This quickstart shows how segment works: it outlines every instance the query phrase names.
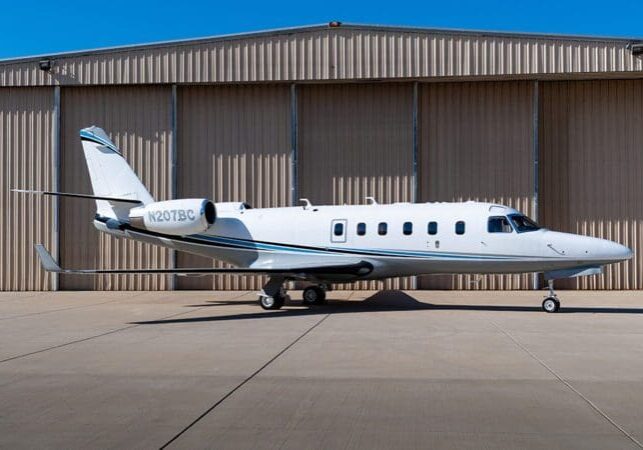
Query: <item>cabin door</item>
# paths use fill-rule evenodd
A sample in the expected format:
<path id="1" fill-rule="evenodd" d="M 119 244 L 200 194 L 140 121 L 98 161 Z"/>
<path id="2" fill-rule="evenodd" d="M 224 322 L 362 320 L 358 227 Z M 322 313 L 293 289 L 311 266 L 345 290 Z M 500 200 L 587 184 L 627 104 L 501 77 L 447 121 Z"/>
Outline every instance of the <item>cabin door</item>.
<path id="1" fill-rule="evenodd" d="M 331 242 L 336 243 L 346 243 L 347 225 L 347 219 L 335 219 L 337 220 L 332 220 L 331 225 Z"/>

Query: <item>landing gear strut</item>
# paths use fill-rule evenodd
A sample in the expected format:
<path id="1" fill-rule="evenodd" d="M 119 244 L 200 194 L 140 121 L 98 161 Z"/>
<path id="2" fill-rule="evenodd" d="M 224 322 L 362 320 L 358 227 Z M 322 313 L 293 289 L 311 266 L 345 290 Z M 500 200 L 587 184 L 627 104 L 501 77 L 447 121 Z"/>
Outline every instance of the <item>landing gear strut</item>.
<path id="1" fill-rule="evenodd" d="M 322 284 L 321 286 L 310 286 L 304 289 L 303 294 L 303 303 L 307 305 L 315 305 L 324 303 L 326 299 L 326 289 Z"/>
<path id="2" fill-rule="evenodd" d="M 548 280 L 549 295 L 543 300 L 542 305 L 543 310 L 548 313 L 554 313 L 559 311 L 560 307 L 560 302 L 554 290 L 553 285 L 553 280 Z"/>
<path id="3" fill-rule="evenodd" d="M 276 310 L 281 308 L 285 302 L 291 300 L 283 286 L 285 279 L 280 277 L 271 277 L 264 287 L 259 296 L 259 302 L 261 307 L 266 310 Z"/>

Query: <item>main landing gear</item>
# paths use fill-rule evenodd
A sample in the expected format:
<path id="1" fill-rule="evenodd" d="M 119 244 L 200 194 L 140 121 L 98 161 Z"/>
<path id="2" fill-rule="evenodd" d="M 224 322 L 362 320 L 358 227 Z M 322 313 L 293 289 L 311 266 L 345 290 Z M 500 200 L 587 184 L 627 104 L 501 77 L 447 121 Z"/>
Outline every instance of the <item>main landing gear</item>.
<path id="1" fill-rule="evenodd" d="M 281 308 L 285 302 L 291 300 L 283 286 L 286 278 L 278 277 L 272 277 L 264 287 L 259 296 L 259 303 L 262 308 L 266 310 L 276 310 Z M 320 285 L 307 287 L 303 292 L 303 303 L 306 305 L 316 305 L 325 303 L 327 286 L 323 284 Z"/>
<path id="2" fill-rule="evenodd" d="M 542 305 L 543 310 L 548 313 L 554 313 L 559 311 L 560 307 L 560 302 L 554 290 L 553 285 L 553 280 L 548 280 L 549 295 L 543 300 Z"/>
<path id="3" fill-rule="evenodd" d="M 283 286 L 284 281 L 285 283 L 285 278 L 277 277 L 271 277 L 264 287 L 259 297 L 259 302 L 261 307 L 266 310 L 276 310 L 281 308 L 287 300 L 291 300 Z"/>
<path id="4" fill-rule="evenodd" d="M 326 299 L 326 285 L 321 285 L 319 286 L 310 286 L 304 289 L 303 294 L 303 303 L 307 305 L 314 305 L 323 304 Z"/>

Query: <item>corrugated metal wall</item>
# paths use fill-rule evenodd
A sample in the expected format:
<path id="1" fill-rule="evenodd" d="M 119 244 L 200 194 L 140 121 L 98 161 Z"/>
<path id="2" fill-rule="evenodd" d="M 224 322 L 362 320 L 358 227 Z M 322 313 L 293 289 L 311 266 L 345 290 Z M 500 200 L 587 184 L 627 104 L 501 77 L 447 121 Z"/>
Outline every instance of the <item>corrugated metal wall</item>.
<path id="1" fill-rule="evenodd" d="M 50 198 L 13 193 L 12 188 L 46 190 L 54 188 L 52 127 L 53 123 L 54 93 L 53 88 L 0 88 L 0 290 L 47 290 L 52 288 L 52 277 L 41 269 L 33 248 L 33 243 L 42 243 L 55 252 L 53 206 L 55 201 Z"/>
<path id="2" fill-rule="evenodd" d="M 240 201 L 249 203 L 255 207 L 289 206 L 291 196 L 291 114 L 290 87 L 283 85 L 207 87 L 183 87 L 178 90 L 178 160 L 177 166 L 178 197 L 207 197 L 216 202 L 229 201 Z M 178 277 L 178 287 L 184 289 L 261 289 L 263 277 L 226 276 L 192 278 Z M 183 253 L 177 253 L 177 264 L 181 267 L 203 267 L 212 265 L 212 260 Z"/>
<path id="3" fill-rule="evenodd" d="M 413 183 L 413 90 L 412 84 L 371 84 L 367 85 L 349 84 L 345 85 L 317 85 L 299 86 L 298 97 L 298 195 L 309 199 L 314 204 L 365 204 L 365 196 L 373 196 L 381 203 L 388 203 L 410 201 L 412 197 Z M 412 278 L 386 281 L 387 288 L 409 288 L 414 285 Z M 367 283 L 371 287 L 376 287 L 374 283 Z"/>
<path id="4" fill-rule="evenodd" d="M 555 229 L 610 239 L 628 246 L 634 250 L 634 260 L 608 266 L 604 275 L 557 281 L 557 286 L 568 288 L 597 289 L 641 289 L 643 285 L 643 132 L 643 80 L 617 81 L 553 82 L 542 83 L 540 124 L 541 164 L 540 193 L 541 223 Z"/>
<path id="5" fill-rule="evenodd" d="M 420 201 L 462 201 L 471 200 L 495 202 L 511 206 L 533 216 L 534 174 L 533 82 L 510 82 L 442 83 L 421 85 L 419 104 L 419 179 Z M 498 275 L 479 277 L 468 275 L 424 276 L 420 282 L 421 288 L 438 289 L 527 289 L 531 287 L 531 275 Z"/>
<path id="6" fill-rule="evenodd" d="M 643 80 L 540 82 L 540 176 L 539 221 L 551 228 L 609 238 L 634 248 L 635 260 L 607 268 L 606 275 L 556 283 L 567 288 L 643 289 L 643 230 L 642 163 Z M 534 81 L 419 84 L 419 201 L 477 199 L 509 204 L 533 216 L 534 168 Z M 313 203 L 362 203 L 366 195 L 374 195 L 381 202 L 409 201 L 413 191 L 412 83 L 298 85 L 298 197 L 309 197 Z M 266 85 L 178 87 L 178 196 L 208 196 L 216 201 L 247 201 L 258 207 L 289 205 L 291 197 L 291 108 L 290 85 Z M 55 253 L 53 200 L 9 193 L 11 187 L 53 189 L 53 92 L 51 88 L 0 88 L 1 205 L 0 290 L 52 289 L 52 281 L 40 268 L 31 246 L 40 241 Z M 78 133 L 80 128 L 93 124 L 104 126 L 157 199 L 169 198 L 171 181 L 171 86 L 62 88 L 61 191 L 91 192 Z M 62 199 L 60 214 L 61 263 L 73 267 L 168 267 L 173 263 L 167 250 L 98 235 L 91 224 L 95 206 L 90 201 Z M 146 276 L 60 277 L 61 289 L 166 289 L 169 285 L 167 278 Z M 421 288 L 510 289 L 531 287 L 530 275 L 488 276 L 473 284 L 470 276 L 427 277 L 421 280 Z M 261 278 L 206 277 L 198 279 L 177 279 L 180 288 L 259 289 Z M 178 263 L 184 266 L 209 264 L 209 260 L 178 254 Z M 389 282 L 386 287 L 414 287 L 411 280 Z"/>
<path id="7" fill-rule="evenodd" d="M 313 27 L 157 45 L 134 47 L 58 56 L 50 73 L 39 70 L 38 59 L 0 63 L 0 86 L 138 84 L 165 83 L 219 83 L 223 82 L 296 81 L 468 76 L 499 76 L 600 73 L 613 76 L 615 72 L 634 72 L 643 70 L 643 61 L 626 49 L 627 39 L 583 38 L 509 34 L 411 29 L 348 25 L 339 28 Z"/>
<path id="8" fill-rule="evenodd" d="M 93 87 L 89 88 L 66 88 L 62 90 L 61 154 L 61 191 L 66 192 L 91 193 L 91 187 L 79 137 L 79 130 L 90 125 L 101 126 L 121 150 L 124 156 L 156 199 L 167 199 L 170 191 L 171 87 Z M 171 262 L 168 250 L 124 239 L 117 239 L 99 232 L 91 225 L 96 209 L 93 201 L 63 198 L 61 202 L 60 219 L 61 262 L 67 267 L 95 268 L 156 267 L 161 268 L 170 267 Z M 167 276 L 135 275 L 88 276 L 63 275 L 60 282 L 61 289 L 89 289 L 112 290 L 164 289 L 167 285 Z"/>

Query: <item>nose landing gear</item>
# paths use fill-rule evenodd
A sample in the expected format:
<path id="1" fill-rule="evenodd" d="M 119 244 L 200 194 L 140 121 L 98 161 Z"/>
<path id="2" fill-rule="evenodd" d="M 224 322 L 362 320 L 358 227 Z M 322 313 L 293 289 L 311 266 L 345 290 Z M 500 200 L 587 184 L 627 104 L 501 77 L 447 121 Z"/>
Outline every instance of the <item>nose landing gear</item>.
<path id="1" fill-rule="evenodd" d="M 554 290 L 553 284 L 553 280 L 548 280 L 549 295 L 543 300 L 542 305 L 543 310 L 548 313 L 554 313 L 559 311 L 560 307 L 560 302 Z"/>

